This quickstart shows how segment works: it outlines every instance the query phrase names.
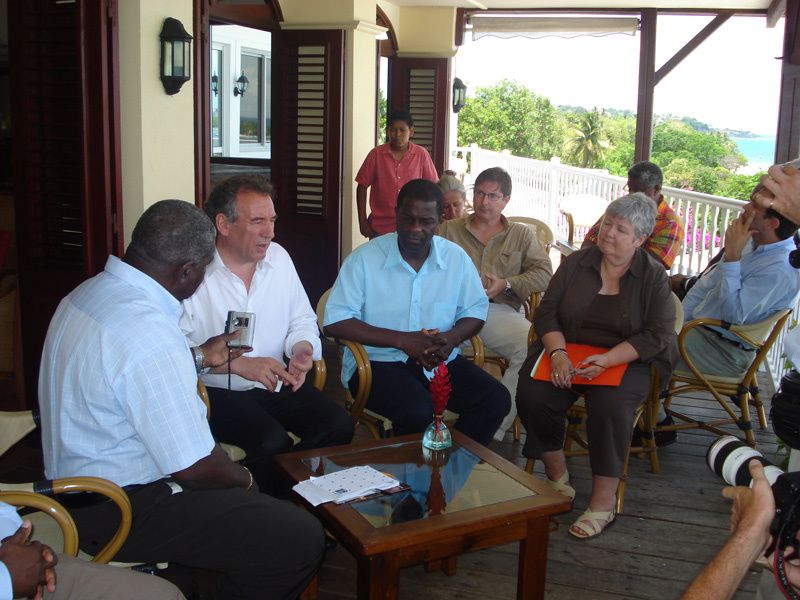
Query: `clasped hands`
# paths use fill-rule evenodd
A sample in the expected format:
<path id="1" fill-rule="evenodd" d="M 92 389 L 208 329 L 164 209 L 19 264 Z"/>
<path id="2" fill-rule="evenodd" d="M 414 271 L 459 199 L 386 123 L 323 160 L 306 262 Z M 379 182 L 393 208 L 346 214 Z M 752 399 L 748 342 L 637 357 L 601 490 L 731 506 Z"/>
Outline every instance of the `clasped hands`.
<path id="1" fill-rule="evenodd" d="M 566 389 L 571 387 L 573 379 L 577 376 L 585 377 L 587 380 L 591 380 L 599 375 L 610 366 L 606 354 L 598 354 L 590 355 L 576 366 L 572 362 L 566 352 L 561 351 L 553 354 L 551 358 L 551 381 L 554 386 Z"/>
<path id="2" fill-rule="evenodd" d="M 448 340 L 448 336 L 437 329 L 422 329 L 418 331 L 402 333 L 398 348 L 426 369 L 431 370 L 437 366 L 441 361 L 445 361 L 453 350 L 454 344 Z"/>
<path id="3" fill-rule="evenodd" d="M 13 535 L 3 539 L 0 548 L 0 559 L 6 566 L 11 575 L 14 597 L 28 597 L 40 600 L 45 589 L 52 594 L 55 590 L 56 580 L 55 566 L 57 562 L 57 558 L 51 548 L 39 542 L 30 540 L 31 528 L 30 522 L 26 520 L 23 524 Z"/>

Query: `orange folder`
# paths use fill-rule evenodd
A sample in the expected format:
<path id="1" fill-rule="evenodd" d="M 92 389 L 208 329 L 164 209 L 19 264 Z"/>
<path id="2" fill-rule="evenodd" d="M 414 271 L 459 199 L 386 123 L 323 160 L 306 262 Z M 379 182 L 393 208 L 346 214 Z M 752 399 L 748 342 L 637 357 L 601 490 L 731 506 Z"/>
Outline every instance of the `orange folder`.
<path id="1" fill-rule="evenodd" d="M 618 386 L 629 364 L 625 363 L 604 370 L 596 377 L 590 380 L 582 376 L 575 376 L 571 384 Z M 607 352 L 607 348 L 571 343 L 566 343 L 566 349 L 572 363 L 576 366 L 589 356 Z M 551 381 L 551 361 L 549 355 L 543 350 L 530 375 L 534 380 Z"/>

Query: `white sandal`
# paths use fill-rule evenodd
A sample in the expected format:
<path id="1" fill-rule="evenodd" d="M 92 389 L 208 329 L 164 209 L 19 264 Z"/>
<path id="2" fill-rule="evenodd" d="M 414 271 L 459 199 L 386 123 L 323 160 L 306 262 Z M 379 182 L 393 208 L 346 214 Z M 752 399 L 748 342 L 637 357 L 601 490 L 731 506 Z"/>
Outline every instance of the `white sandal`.
<path id="1" fill-rule="evenodd" d="M 593 511 L 588 507 L 585 512 L 570 526 L 569 533 L 579 539 L 584 540 L 598 536 L 614 523 L 615 519 L 615 512 L 613 508 L 608 511 Z"/>
<path id="2" fill-rule="evenodd" d="M 546 478 L 547 483 L 557 492 L 567 497 L 571 500 L 574 500 L 576 493 L 575 489 L 569 484 L 569 474 L 566 470 L 559 479 L 554 481 L 548 478 Z"/>

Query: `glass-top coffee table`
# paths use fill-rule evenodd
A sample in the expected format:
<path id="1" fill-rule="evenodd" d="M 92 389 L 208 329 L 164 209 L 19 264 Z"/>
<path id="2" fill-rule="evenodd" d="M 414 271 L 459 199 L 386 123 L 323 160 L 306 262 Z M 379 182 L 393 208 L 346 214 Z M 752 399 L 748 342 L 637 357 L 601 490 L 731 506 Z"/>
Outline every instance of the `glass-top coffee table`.
<path id="1" fill-rule="evenodd" d="M 455 560 L 459 554 L 516 541 L 520 541 L 517 599 L 544 598 L 549 517 L 571 510 L 571 502 L 541 481 L 457 431 L 453 431 L 453 448 L 433 453 L 422 447 L 420 434 L 280 455 L 275 458 L 279 468 L 293 483 L 353 466 L 368 465 L 394 476 L 411 488 L 392 494 L 383 494 L 338 505 L 329 502 L 312 509 L 342 545 L 356 557 L 358 564 L 358 599 L 397 598 L 399 569 L 424 563 L 429 569 L 439 568 L 451 574 L 455 572 Z"/>

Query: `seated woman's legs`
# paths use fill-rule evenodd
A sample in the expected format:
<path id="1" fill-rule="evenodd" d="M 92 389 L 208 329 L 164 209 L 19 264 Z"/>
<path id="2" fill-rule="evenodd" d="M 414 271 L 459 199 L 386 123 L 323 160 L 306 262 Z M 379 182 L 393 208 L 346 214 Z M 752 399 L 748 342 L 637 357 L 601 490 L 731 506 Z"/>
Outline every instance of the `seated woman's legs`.
<path id="1" fill-rule="evenodd" d="M 551 382 L 533 380 L 529 374 L 538 356 L 531 356 L 526 360 L 521 369 L 516 398 L 517 410 L 523 425 L 527 432 L 526 440 L 523 450 L 523 455 L 529 458 L 543 460 L 547 477 L 553 481 L 558 481 L 567 470 L 563 452 L 563 446 L 565 434 L 565 413 L 577 398 L 572 391 L 555 387 Z"/>
<path id="2" fill-rule="evenodd" d="M 628 453 L 633 429 L 635 412 L 646 396 L 650 383 L 650 367 L 640 363 L 631 363 L 618 387 L 601 386 L 581 386 L 586 398 L 585 402 L 587 411 L 587 435 L 593 480 L 592 495 L 589 502 L 590 510 L 607 511 L 612 509 L 615 503 L 616 489 L 624 471 L 624 464 Z"/>

